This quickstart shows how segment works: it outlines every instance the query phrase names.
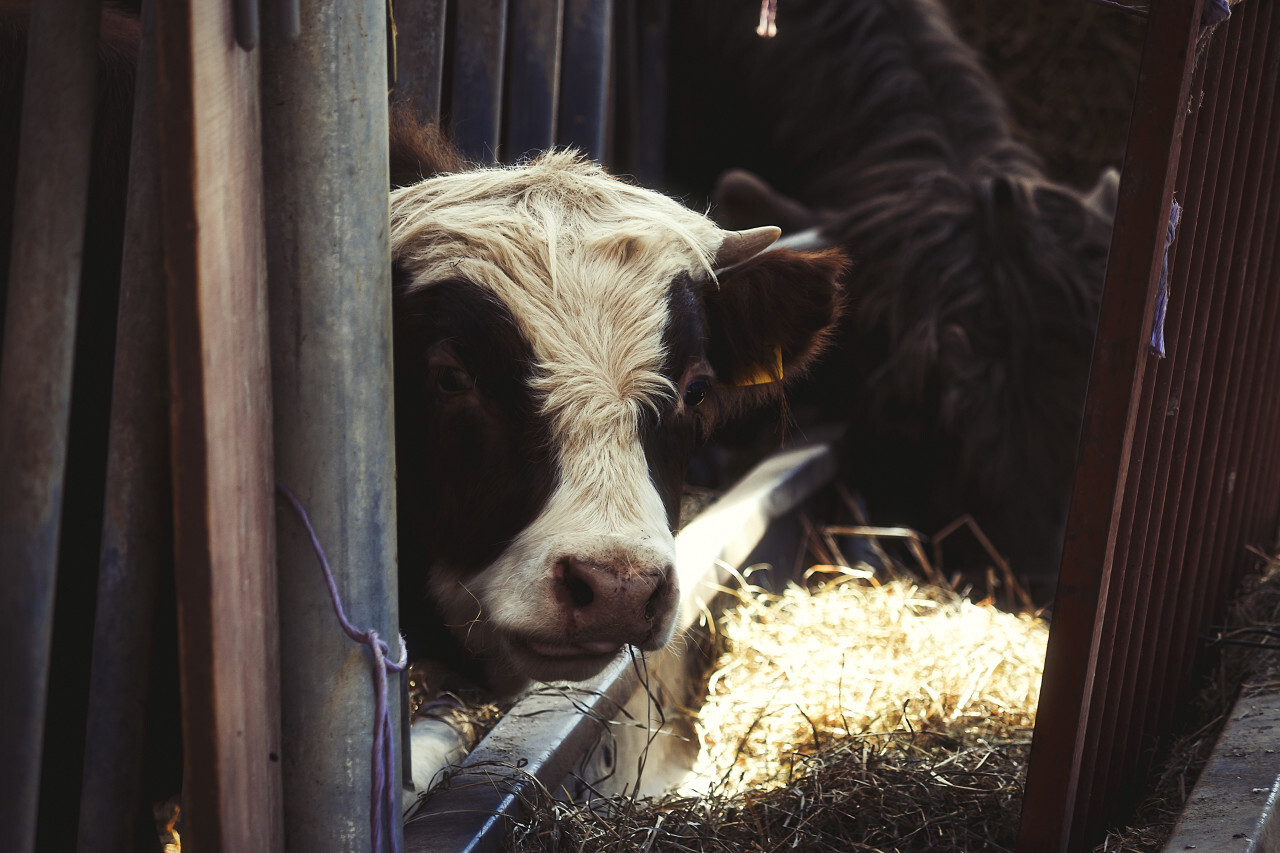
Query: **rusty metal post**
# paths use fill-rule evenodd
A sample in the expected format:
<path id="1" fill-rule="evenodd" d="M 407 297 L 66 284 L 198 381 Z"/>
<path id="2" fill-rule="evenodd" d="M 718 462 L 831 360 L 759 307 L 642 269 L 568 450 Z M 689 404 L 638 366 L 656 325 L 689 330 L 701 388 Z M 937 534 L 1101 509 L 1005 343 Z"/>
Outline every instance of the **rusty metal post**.
<path id="1" fill-rule="evenodd" d="M 288 45 L 264 27 L 264 131 L 277 481 L 298 495 L 327 553 L 347 615 L 360 629 L 372 628 L 396 650 L 398 633 L 392 385 L 391 289 L 388 241 L 387 63 L 383 0 L 313 0 L 303 4 L 301 37 Z M 371 651 L 350 641 L 337 624 L 316 557 L 298 520 L 283 504 L 278 517 L 279 591 L 282 646 L 283 756 L 287 849 L 310 852 L 368 849 L 370 836 L 371 738 L 374 726 L 374 680 Z M 400 679 L 390 678 L 390 708 L 398 708 Z M 399 740 L 399 716 L 393 713 L 393 743 Z"/>
<path id="2" fill-rule="evenodd" d="M 1111 588 L 1117 531 L 1143 379 L 1154 295 L 1173 192 L 1202 0 L 1182 0 L 1153 7 L 1125 163 L 1082 429 L 1080 460 L 1072 499 L 1041 698 L 1023 810 L 1019 850 L 1031 851 L 1083 849 L 1085 829 L 1074 820 L 1089 722 L 1099 709 L 1091 707 L 1101 637 Z"/>
<path id="3" fill-rule="evenodd" d="M 100 8 L 94 0 L 50 0 L 32 4 L 14 209 L 15 218 L 0 369 L 0 562 L 6 578 L 0 588 L 0 641 L 6 650 L 0 665 L 0 690 L 10 699 L 0 705 L 0 767 L 5 768 L 0 793 L 0 836 L 15 853 L 25 853 L 34 847 L 63 481 L 66 459 L 72 365 L 88 187 Z"/>

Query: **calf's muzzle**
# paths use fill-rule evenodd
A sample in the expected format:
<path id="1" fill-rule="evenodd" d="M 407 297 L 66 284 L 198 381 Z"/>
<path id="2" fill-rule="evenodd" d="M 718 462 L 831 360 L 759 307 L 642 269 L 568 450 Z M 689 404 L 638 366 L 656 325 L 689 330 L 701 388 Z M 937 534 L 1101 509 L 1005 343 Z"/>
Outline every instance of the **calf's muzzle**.
<path id="1" fill-rule="evenodd" d="M 647 651 L 662 646 L 675 605 L 674 567 L 669 564 L 657 566 L 636 565 L 624 560 L 603 561 L 567 555 L 556 560 L 554 571 L 556 601 L 568 628 L 567 634 L 580 646 L 598 646 L 603 653 L 608 646 L 634 645 Z"/>

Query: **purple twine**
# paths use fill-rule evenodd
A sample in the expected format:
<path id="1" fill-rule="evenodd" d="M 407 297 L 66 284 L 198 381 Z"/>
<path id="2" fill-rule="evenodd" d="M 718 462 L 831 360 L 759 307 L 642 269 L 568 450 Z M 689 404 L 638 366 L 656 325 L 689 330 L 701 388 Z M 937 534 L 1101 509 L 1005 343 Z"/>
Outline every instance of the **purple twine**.
<path id="1" fill-rule="evenodd" d="M 1180 205 L 1174 199 L 1171 206 L 1162 261 L 1151 334 L 1151 350 L 1157 357 L 1164 358 L 1166 354 L 1164 328 L 1168 296 L 1168 269 L 1170 249 L 1176 237 L 1181 211 Z"/>
<path id="2" fill-rule="evenodd" d="M 1207 0 L 1202 9 L 1200 24 L 1199 38 L 1203 39 L 1205 35 L 1220 23 L 1230 18 L 1230 5 L 1228 0 Z"/>
<path id="3" fill-rule="evenodd" d="M 397 817 L 399 805 L 395 787 L 388 781 L 394 777 L 395 754 L 387 696 L 387 672 L 401 672 L 407 667 L 407 650 L 401 637 L 400 642 L 400 658 L 398 662 L 387 660 L 389 648 L 373 628 L 362 632 L 350 623 L 345 614 L 331 569 L 317 536 L 302 505 L 289 489 L 277 482 L 277 491 L 288 500 L 304 525 L 320 563 L 336 616 L 344 632 L 354 641 L 368 646 L 373 653 L 376 696 L 376 708 L 371 759 L 372 771 L 371 814 L 372 852 L 377 853 L 382 849 L 382 829 L 385 820 L 390 836 L 390 846 L 393 853 L 399 850 L 392 822 Z"/>
<path id="4" fill-rule="evenodd" d="M 1136 17 L 1144 18 L 1148 17 L 1148 9 L 1140 7 L 1131 6 L 1114 0 L 1090 0 L 1096 5 L 1126 13 Z"/>
<path id="5" fill-rule="evenodd" d="M 1202 12 L 1198 37 L 1203 38 L 1205 34 L 1219 23 L 1229 18 L 1230 14 L 1230 0 L 1206 0 Z M 1126 13 L 1141 18 L 1147 18 L 1149 13 L 1147 8 L 1133 6 L 1114 0 L 1090 0 L 1093 4 Z"/>

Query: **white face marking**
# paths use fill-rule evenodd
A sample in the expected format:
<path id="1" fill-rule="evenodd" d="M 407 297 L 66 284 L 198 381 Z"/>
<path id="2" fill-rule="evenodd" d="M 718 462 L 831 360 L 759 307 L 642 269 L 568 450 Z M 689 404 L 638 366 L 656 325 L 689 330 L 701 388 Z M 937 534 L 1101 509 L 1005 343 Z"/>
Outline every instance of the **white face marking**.
<path id="1" fill-rule="evenodd" d="M 659 194 L 628 185 L 573 155 L 555 152 L 522 167 L 480 170 L 428 180 L 392 193 L 392 252 L 418 289 L 449 278 L 463 278 L 487 289 L 511 311 L 537 358 L 531 386 L 550 425 L 558 479 L 545 508 L 492 564 L 465 582 L 444 566 L 431 572 L 432 593 L 475 654 L 501 660 L 510 653 L 511 636 L 554 642 L 570 631 L 563 603 L 557 603 L 555 565 L 565 557 L 606 565 L 621 578 L 662 570 L 674 563 L 674 544 L 662 499 L 651 480 L 639 430 L 643 413 L 678 391 L 661 373 L 668 284 L 679 274 L 709 275 L 713 256 L 726 236 L 712 222 Z M 666 644 L 673 630 L 674 613 L 662 614 L 654 630 L 654 644 Z M 533 677 L 584 677 L 570 672 L 603 666 L 604 660 L 590 666 L 548 667 Z"/>

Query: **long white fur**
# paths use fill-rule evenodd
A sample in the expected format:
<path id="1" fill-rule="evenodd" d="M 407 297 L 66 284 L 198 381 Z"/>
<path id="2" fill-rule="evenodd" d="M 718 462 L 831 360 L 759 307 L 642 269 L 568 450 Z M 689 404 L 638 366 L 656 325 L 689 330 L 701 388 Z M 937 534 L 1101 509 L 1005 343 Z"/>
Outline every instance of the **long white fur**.
<path id="1" fill-rule="evenodd" d="M 667 286 L 681 272 L 711 275 L 712 261 L 726 234 L 705 217 L 660 194 L 626 184 L 570 152 L 554 152 L 523 166 L 485 169 L 434 178 L 391 193 L 391 248 L 416 289 L 459 276 L 488 289 L 508 307 L 533 348 L 537 363 L 532 386 L 552 426 L 559 478 L 545 509 L 492 564 L 466 584 L 446 566 L 434 567 L 431 590 L 453 623 L 472 622 L 468 644 L 479 654 L 496 653 L 492 628 L 553 637 L 559 624 L 552 597 L 552 565 L 565 553 L 641 570 L 671 564 L 675 548 L 661 499 L 651 481 L 637 429 L 642 412 L 677 390 L 661 373 Z"/>

